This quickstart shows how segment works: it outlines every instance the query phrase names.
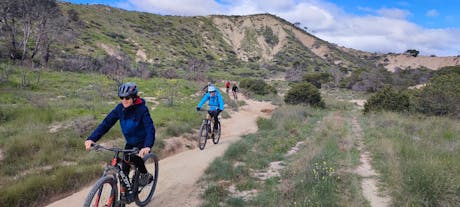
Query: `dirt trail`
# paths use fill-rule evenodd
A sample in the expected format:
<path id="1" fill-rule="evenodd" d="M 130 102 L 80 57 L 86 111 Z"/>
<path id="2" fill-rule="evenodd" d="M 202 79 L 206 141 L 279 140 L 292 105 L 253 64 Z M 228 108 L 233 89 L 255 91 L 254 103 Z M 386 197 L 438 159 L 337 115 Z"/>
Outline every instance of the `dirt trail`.
<path id="1" fill-rule="evenodd" d="M 371 166 L 371 159 L 370 152 L 365 150 L 363 140 L 362 130 L 355 116 L 352 121 L 352 129 L 353 133 L 357 138 L 358 149 L 361 153 L 360 158 L 361 163 L 355 171 L 358 175 L 362 177 L 362 181 L 361 185 L 364 197 L 369 201 L 372 207 L 385 207 L 390 206 L 391 202 L 391 198 L 385 195 L 382 195 L 377 187 L 378 182 L 377 178 L 378 174 Z"/>
<path id="2" fill-rule="evenodd" d="M 204 171 L 215 158 L 222 155 L 231 143 L 238 141 L 242 135 L 257 132 L 257 126 L 256 121 L 258 117 L 268 117 L 271 115 L 261 111 L 271 111 L 276 107 L 267 102 L 260 102 L 247 99 L 239 93 L 239 99 L 244 100 L 247 104 L 241 107 L 238 112 L 233 113 L 229 119 L 222 119 L 222 136 L 219 143 L 215 146 L 210 139 L 206 144 L 206 148 L 202 151 L 197 148 L 174 155 L 160 160 L 160 165 L 159 180 L 154 197 L 148 206 L 176 207 L 177 206 L 186 207 L 199 206 L 201 202 L 199 195 L 199 187 L 195 184 L 202 175 Z M 64 206 L 69 207 L 81 207 L 91 187 L 91 185 L 65 198 L 48 205 L 48 207 L 60 207 Z M 137 206 L 133 204 L 129 206 Z"/>

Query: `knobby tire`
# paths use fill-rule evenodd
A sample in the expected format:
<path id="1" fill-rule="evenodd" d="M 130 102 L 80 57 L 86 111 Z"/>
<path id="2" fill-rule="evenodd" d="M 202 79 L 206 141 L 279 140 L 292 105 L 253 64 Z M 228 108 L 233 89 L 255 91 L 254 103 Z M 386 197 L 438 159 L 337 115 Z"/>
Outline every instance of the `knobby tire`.
<path id="1" fill-rule="evenodd" d="M 198 140 L 198 146 L 200 150 L 203 150 L 205 147 L 207 141 L 208 135 L 208 129 L 206 121 L 203 121 L 202 126 L 201 124 Z"/>
<path id="2" fill-rule="evenodd" d="M 219 120 L 218 127 L 217 133 L 216 131 L 213 138 L 213 140 L 212 138 L 214 144 L 218 144 L 219 141 L 221 136 L 221 125 Z"/>
<path id="3" fill-rule="evenodd" d="M 116 180 L 111 176 L 104 176 L 99 179 L 93 187 L 87 197 L 83 206 L 86 207 L 99 207 L 97 206 L 117 207 L 118 197 L 118 188 Z"/>
<path id="4" fill-rule="evenodd" d="M 138 193 L 135 199 L 135 203 L 139 206 L 143 206 L 147 205 L 150 201 L 155 191 L 155 190 L 158 180 L 159 167 L 158 158 L 155 154 L 150 153 L 143 157 L 143 159 L 148 173 L 152 174 L 153 178 L 152 182 L 145 186 L 139 186 L 138 189 Z"/>

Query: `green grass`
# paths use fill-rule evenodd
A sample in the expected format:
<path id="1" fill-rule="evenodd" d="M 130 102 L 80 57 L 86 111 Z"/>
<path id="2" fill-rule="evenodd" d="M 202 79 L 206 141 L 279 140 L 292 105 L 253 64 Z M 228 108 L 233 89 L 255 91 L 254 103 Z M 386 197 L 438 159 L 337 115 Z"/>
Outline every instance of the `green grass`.
<path id="1" fill-rule="evenodd" d="M 43 71 L 39 72 L 40 82 L 29 81 L 26 85 L 22 84 L 21 74 L 28 71 L 23 68 L 12 66 L 7 81 L 0 82 L 0 147 L 3 157 L 0 170 L 0 203 L 7 206 L 37 206 L 54 195 L 72 191 L 85 185 L 99 176 L 102 171 L 101 163 L 109 160 L 108 154 L 85 152 L 83 144 L 85 139 L 119 101 L 116 95 L 117 84 L 103 75 Z M 162 146 L 162 140 L 172 136 L 180 135 L 198 127 L 201 120 L 201 114 L 195 111 L 195 106 L 201 98 L 194 95 L 199 86 L 195 83 L 183 80 L 150 79 L 126 78 L 125 81 L 136 82 L 139 86 L 141 97 L 153 97 L 158 103 L 146 103 L 150 107 L 156 106 L 150 111 L 157 130 L 157 140 L 154 151 L 159 152 Z M 119 126 L 117 123 L 100 141 L 122 146 L 124 142 Z M 50 127 L 62 125 L 56 132 L 51 132 Z"/>
<path id="2" fill-rule="evenodd" d="M 365 132 L 366 140 L 374 157 L 373 165 L 382 173 L 385 182 L 393 197 L 396 206 L 456 206 L 460 204 L 460 166 L 457 164 L 460 159 L 460 126 L 458 121 L 447 118 L 437 117 L 428 117 L 406 116 L 393 113 L 382 113 L 364 117 L 361 121 L 367 126 Z"/>
<path id="3" fill-rule="evenodd" d="M 296 201 L 291 199 L 293 195 L 288 192 L 280 192 L 279 185 L 290 181 L 283 180 L 287 178 L 297 178 L 304 177 L 300 174 L 289 174 L 294 171 L 289 170 L 285 170 L 281 178 L 272 178 L 262 181 L 255 177 L 252 172 L 265 169 L 272 161 L 284 161 L 288 163 L 287 168 L 291 168 L 291 161 L 286 160 L 284 156 L 298 141 L 304 141 L 304 137 L 312 135 L 315 124 L 324 115 L 324 111 L 315 109 L 296 106 L 286 106 L 278 109 L 273 114 L 271 119 L 259 119 L 257 122 L 259 126 L 259 133 L 248 135 L 241 140 L 229 147 L 222 158 L 217 158 L 206 171 L 206 177 L 203 182 L 208 183 L 207 191 L 215 191 L 215 186 L 225 189 L 225 182 L 233 183 L 239 191 L 257 190 L 257 194 L 254 198 L 247 200 L 237 197 L 233 197 L 230 193 L 220 194 L 219 198 L 204 196 L 206 200 L 204 206 L 216 206 L 216 200 L 219 201 L 219 206 L 278 206 L 281 204 L 293 205 Z M 295 190 L 295 186 L 292 186 L 287 191 Z M 307 138 L 308 142 L 314 143 L 314 140 Z M 303 195 L 297 199 L 303 200 Z"/>
<path id="4" fill-rule="evenodd" d="M 208 198 L 206 193 L 202 195 L 205 200 L 204 206 L 369 206 L 362 194 L 360 178 L 350 170 L 359 165 L 359 152 L 356 148 L 354 143 L 356 139 L 352 132 L 350 123 L 353 116 L 359 116 L 360 112 L 351 112 L 352 106 L 345 102 L 335 101 L 327 104 L 335 106 L 324 109 L 296 106 L 281 106 L 275 111 L 270 119 L 258 119 L 259 132 L 248 135 L 228 148 L 223 157 L 217 158 L 207 169 L 202 183 L 206 183 L 205 190 L 215 192 L 212 198 Z M 275 161 L 281 161 L 285 163 L 280 177 L 273 177 L 266 180 L 260 180 L 253 172 L 266 169 L 270 163 Z M 238 191 L 257 191 L 252 197 L 238 197 L 230 192 L 227 183 L 233 183 Z M 303 142 L 298 152 L 290 157 L 283 156 L 299 141 Z"/>

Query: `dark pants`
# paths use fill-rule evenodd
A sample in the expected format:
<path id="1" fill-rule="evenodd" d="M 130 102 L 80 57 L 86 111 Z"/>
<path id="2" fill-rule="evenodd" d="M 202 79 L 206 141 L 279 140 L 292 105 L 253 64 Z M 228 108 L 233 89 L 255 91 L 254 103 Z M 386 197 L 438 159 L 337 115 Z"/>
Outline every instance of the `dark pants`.
<path id="1" fill-rule="evenodd" d="M 124 160 L 122 163 L 122 169 L 125 174 L 128 175 L 130 170 L 131 164 L 133 164 L 139 169 L 140 173 L 147 173 L 146 166 L 145 168 L 144 162 L 142 158 L 136 155 L 132 154 L 130 155 L 124 154 Z M 136 146 L 134 146 L 127 144 L 125 145 L 125 149 L 132 149 L 135 147 L 139 148 L 137 149 L 142 149 L 143 147 L 143 143 Z"/>
<path id="2" fill-rule="evenodd" d="M 213 111 L 209 110 L 208 113 L 210 114 L 211 118 L 214 118 L 214 128 L 215 130 L 218 129 L 218 122 L 219 124 L 218 116 L 220 113 L 219 111 L 215 110 Z"/>

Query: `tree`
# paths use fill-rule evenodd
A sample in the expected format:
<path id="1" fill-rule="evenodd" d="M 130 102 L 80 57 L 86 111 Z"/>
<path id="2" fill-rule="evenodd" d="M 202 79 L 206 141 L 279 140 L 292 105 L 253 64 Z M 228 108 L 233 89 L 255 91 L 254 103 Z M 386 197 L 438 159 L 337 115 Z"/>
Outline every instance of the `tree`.
<path id="1" fill-rule="evenodd" d="M 245 88 L 254 93 L 260 95 L 266 95 L 270 93 L 276 94 L 277 92 L 275 88 L 267 84 L 267 83 L 260 79 L 251 79 L 247 78 L 240 81 L 240 88 Z"/>
<path id="2" fill-rule="evenodd" d="M 400 112 L 409 111 L 410 107 L 410 98 L 406 93 L 397 91 L 390 87 L 385 87 L 380 90 L 375 94 L 370 97 L 366 102 L 364 106 L 364 112 L 367 113 L 373 111 L 381 111 L 383 110 Z"/>
<path id="3" fill-rule="evenodd" d="M 33 65 L 34 58 L 41 52 L 42 58 L 46 63 L 49 57 L 49 50 L 55 36 L 50 33 L 56 33 L 62 28 L 62 18 L 63 16 L 55 0 L 23 0 L 19 1 L 15 0 L 3 0 L 0 4 L 0 19 L 1 36 L 7 40 L 6 46 L 10 58 L 14 60 L 20 60 L 22 64 L 27 60 Z"/>
<path id="4" fill-rule="evenodd" d="M 414 49 L 409 49 L 407 50 L 406 50 L 405 54 L 407 54 L 414 57 L 417 57 L 419 53 L 420 52 Z"/>
<path id="5" fill-rule="evenodd" d="M 310 83 L 306 82 L 301 82 L 303 83 L 297 83 L 292 86 L 289 90 L 285 96 L 284 101 L 289 104 L 305 104 L 317 107 L 324 107 L 325 105 L 324 101 L 322 100 L 321 95 L 318 88 L 317 88 Z"/>
<path id="6" fill-rule="evenodd" d="M 433 115 L 453 115 L 460 119 L 460 85 L 457 83 L 460 83 L 460 74 L 456 73 L 451 73 L 433 77 L 427 84 L 417 95 L 417 103 L 416 107 L 418 111 L 426 114 Z"/>
<path id="7" fill-rule="evenodd" d="M 332 78 L 331 74 L 327 73 L 307 73 L 309 74 L 305 74 L 302 78 L 303 80 L 308 82 L 314 85 L 315 87 L 320 88 L 323 83 L 326 83 L 332 80 Z"/>

